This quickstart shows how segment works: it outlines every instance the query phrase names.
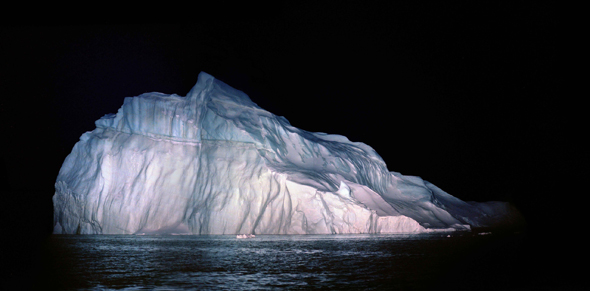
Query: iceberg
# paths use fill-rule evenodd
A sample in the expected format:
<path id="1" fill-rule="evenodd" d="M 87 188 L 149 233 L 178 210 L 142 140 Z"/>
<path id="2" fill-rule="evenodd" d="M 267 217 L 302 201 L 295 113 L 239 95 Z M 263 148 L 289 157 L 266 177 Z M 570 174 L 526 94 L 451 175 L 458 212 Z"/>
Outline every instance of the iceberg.
<path id="1" fill-rule="evenodd" d="M 512 222 L 519 217 L 518 211 L 506 202 L 464 202 L 421 178 L 388 171 L 386 164 L 373 148 L 363 143 L 350 141 L 345 136 L 310 132 L 293 127 L 284 117 L 277 116 L 259 107 L 248 96 L 206 73 L 200 72 L 196 85 L 184 97 L 174 94 L 146 93 L 136 97 L 127 97 L 116 114 L 108 114 L 96 121 L 96 129 L 83 134 L 63 163 L 55 183 L 54 206 L 54 233 L 60 234 L 304 234 L 387 233 L 411 233 L 444 230 L 469 230 L 473 227 L 488 227 Z"/>

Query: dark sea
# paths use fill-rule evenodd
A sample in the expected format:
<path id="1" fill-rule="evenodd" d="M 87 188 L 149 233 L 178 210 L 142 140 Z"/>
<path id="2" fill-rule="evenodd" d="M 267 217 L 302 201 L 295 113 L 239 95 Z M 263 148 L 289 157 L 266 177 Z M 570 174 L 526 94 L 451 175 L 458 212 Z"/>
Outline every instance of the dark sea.
<path id="1" fill-rule="evenodd" d="M 51 235 L 42 248 L 36 276 L 23 284 L 27 289 L 48 290 L 307 290 L 562 290 L 570 290 L 567 284 L 556 285 L 546 277 L 552 272 L 536 272 L 545 269 L 542 257 L 537 257 L 529 251 L 525 233 L 498 234 L 486 232 L 450 232 L 440 233 L 382 235 L 259 235 L 254 238 L 238 239 L 232 235 L 204 236 L 182 235 Z"/>

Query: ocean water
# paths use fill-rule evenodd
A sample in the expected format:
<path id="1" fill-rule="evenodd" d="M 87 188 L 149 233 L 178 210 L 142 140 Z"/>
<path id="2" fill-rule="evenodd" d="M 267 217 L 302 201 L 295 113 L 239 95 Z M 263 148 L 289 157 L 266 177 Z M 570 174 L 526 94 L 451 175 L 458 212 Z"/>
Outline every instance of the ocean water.
<path id="1" fill-rule="evenodd" d="M 40 277 L 35 284 L 35 288 L 49 290 L 102 290 L 111 289 L 134 290 L 381 290 L 527 290 L 530 286 L 542 287 L 542 283 L 526 275 L 522 269 L 527 258 L 523 253 L 523 235 L 468 232 L 390 235 L 259 235 L 254 238 L 242 239 L 227 235 L 211 236 L 171 235 L 138 236 L 132 235 L 52 235 L 45 245 Z"/>

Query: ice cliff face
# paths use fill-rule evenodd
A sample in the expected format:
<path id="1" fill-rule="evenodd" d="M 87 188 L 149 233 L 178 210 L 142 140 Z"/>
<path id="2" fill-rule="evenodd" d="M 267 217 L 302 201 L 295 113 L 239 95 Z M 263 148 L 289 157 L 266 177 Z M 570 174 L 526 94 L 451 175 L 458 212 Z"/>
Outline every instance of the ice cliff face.
<path id="1" fill-rule="evenodd" d="M 509 204 L 499 202 L 477 203 L 463 202 L 420 178 L 388 171 L 384 162 L 372 148 L 362 143 L 351 142 L 344 136 L 308 132 L 291 126 L 287 120 L 262 109 L 250 100 L 247 95 L 202 72 L 197 83 L 186 97 L 152 93 L 126 99 L 117 114 L 107 115 L 96 121 L 96 130 L 84 133 L 64 162 L 57 178 L 54 198 L 54 233 L 115 234 L 160 233 L 225 234 L 253 233 L 260 234 L 388 233 L 429 231 L 435 229 L 468 229 L 472 226 L 489 226 L 509 220 L 515 215 Z"/>

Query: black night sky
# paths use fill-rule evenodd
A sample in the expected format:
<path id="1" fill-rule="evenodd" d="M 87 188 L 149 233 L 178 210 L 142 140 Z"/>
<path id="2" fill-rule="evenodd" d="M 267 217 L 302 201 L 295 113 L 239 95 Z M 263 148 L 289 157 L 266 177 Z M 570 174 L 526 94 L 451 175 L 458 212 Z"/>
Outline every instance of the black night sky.
<path id="1" fill-rule="evenodd" d="M 47 16 L 40 13 L 0 25 L 1 136 L 3 140 L 2 173 L 2 203 L 9 230 L 46 235 L 52 231 L 52 199 L 54 182 L 63 161 L 83 133 L 95 129 L 94 122 L 106 113 L 116 113 L 126 97 L 152 91 L 185 95 L 196 82 L 198 73 L 204 71 L 249 95 L 260 107 L 288 119 L 293 126 L 310 131 L 340 134 L 373 147 L 383 158 L 391 171 L 420 176 L 460 199 L 479 201 L 499 200 L 511 202 L 523 212 L 532 229 L 547 222 L 546 214 L 563 211 L 561 202 L 549 202 L 567 196 L 569 203 L 582 194 L 554 191 L 583 176 L 578 167 L 587 155 L 577 153 L 582 116 L 580 106 L 567 100 L 562 89 L 561 59 L 558 22 L 552 2 L 539 1 L 522 4 L 398 4 L 366 5 L 359 1 L 308 5 L 284 2 L 273 7 L 234 7 L 232 2 L 221 2 L 220 6 L 155 9 L 159 16 L 123 11 L 113 17 L 100 14 Z"/>

